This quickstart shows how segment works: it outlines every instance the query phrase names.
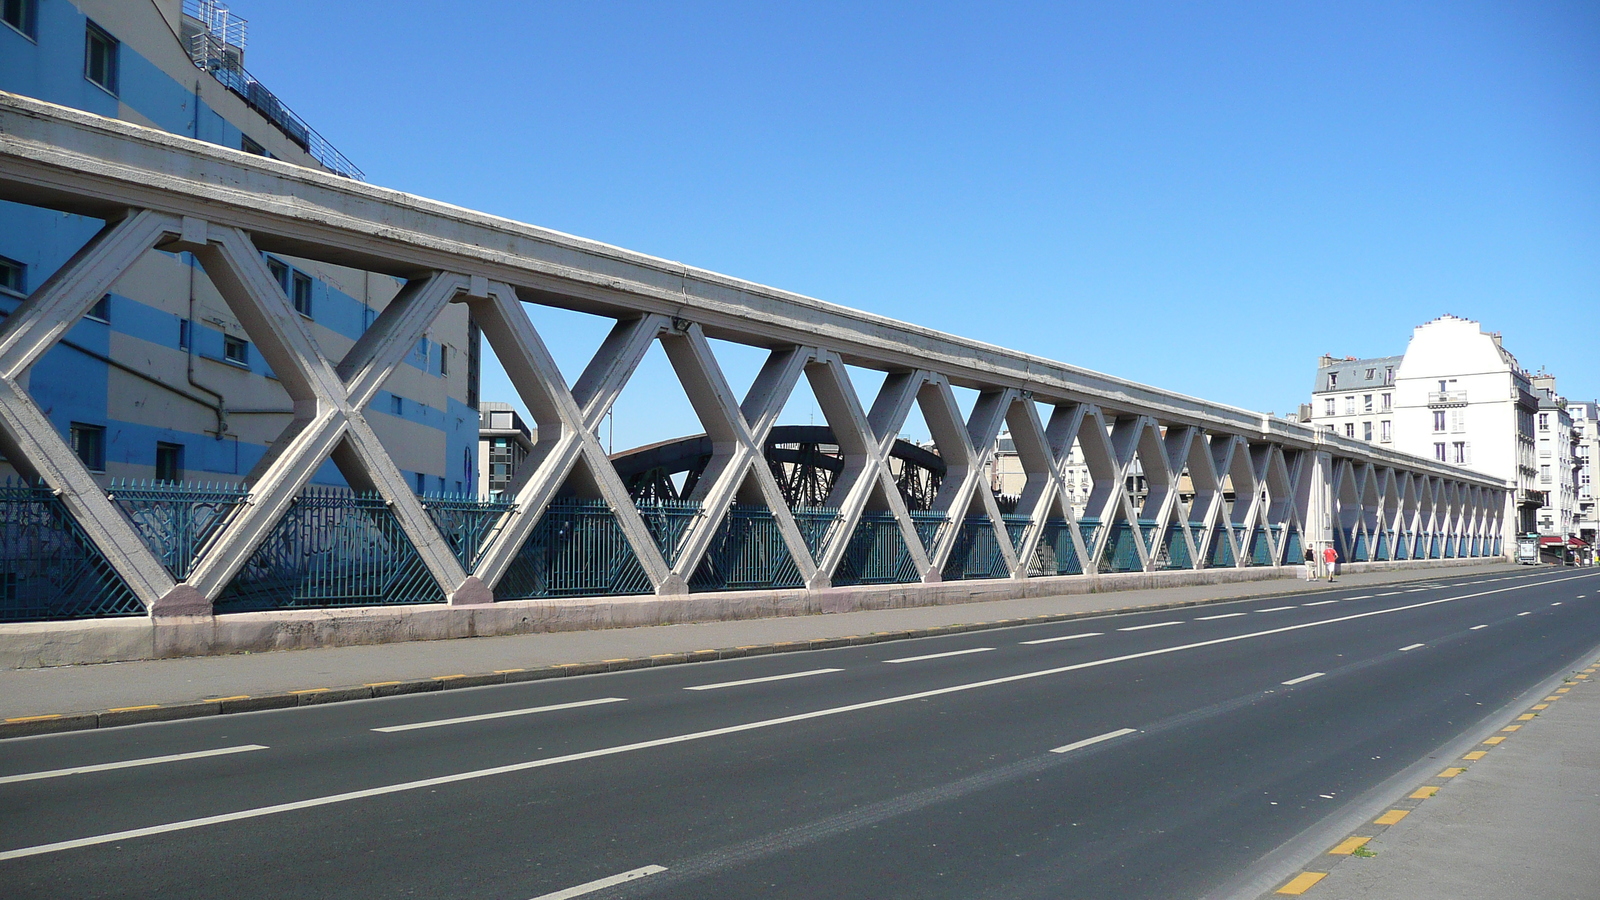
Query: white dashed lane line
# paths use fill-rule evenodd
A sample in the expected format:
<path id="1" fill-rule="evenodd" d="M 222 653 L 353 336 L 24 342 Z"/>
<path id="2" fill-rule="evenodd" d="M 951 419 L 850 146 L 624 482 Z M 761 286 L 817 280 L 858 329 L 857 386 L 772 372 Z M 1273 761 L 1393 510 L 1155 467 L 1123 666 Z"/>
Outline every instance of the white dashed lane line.
<path id="1" fill-rule="evenodd" d="M 991 647 L 974 648 L 930 654 L 884 660 L 885 663 L 894 664 L 928 660 L 991 651 L 995 649 Z"/>
<path id="2" fill-rule="evenodd" d="M 1093 632 L 1088 633 L 1080 633 L 1041 639 L 1019 642 L 1024 645 L 1033 645 L 1064 641 L 1103 635 L 1103 633 Z"/>
<path id="3" fill-rule="evenodd" d="M 1170 621 L 1133 626 L 1118 629 L 1119 632 L 1128 632 L 1163 627 L 1182 624 L 1181 620 Z"/>
<path id="4" fill-rule="evenodd" d="M 1258 613 L 1266 613 L 1289 610 L 1297 607 L 1292 606 L 1284 606 L 1280 607 L 1269 608 L 1254 610 Z"/>
<path id="5" fill-rule="evenodd" d="M 1473 626 L 1468 630 L 1478 630 L 1489 627 L 1488 624 L 1481 624 L 1479 625 Z"/>
<path id="6" fill-rule="evenodd" d="M 1341 601 L 1334 599 L 1336 600 L 1325 600 L 1302 604 L 1305 607 L 1311 607 L 1336 603 Z"/>
<path id="7" fill-rule="evenodd" d="M 1198 621 L 1208 621 L 1243 616 L 1248 615 L 1242 611 L 1222 614 L 1209 616 L 1196 617 Z"/>
<path id="8" fill-rule="evenodd" d="M 1400 652 L 1404 652 L 1420 648 L 1426 645 L 1423 643 L 1415 643 L 1404 647 L 1399 648 Z"/>
<path id="9" fill-rule="evenodd" d="M 1531 615 L 1531 611 L 1524 611 L 1517 614 L 1518 617 L 1524 616 Z"/>
<path id="10" fill-rule="evenodd" d="M 1285 681 L 1280 684 L 1288 686 L 1296 685 L 1316 678 L 1322 677 L 1325 673 L 1319 672 L 1316 672 Z"/>

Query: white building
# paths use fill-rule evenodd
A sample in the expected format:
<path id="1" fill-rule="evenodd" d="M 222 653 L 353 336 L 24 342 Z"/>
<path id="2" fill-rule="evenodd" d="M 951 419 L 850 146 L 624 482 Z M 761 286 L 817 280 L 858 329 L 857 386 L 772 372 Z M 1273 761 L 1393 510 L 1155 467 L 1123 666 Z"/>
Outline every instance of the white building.
<path id="1" fill-rule="evenodd" d="M 1596 459 L 1600 459 L 1600 403 L 1593 401 L 1568 403 L 1568 412 L 1572 417 L 1577 436 L 1574 453 L 1576 496 L 1576 516 L 1575 531 L 1580 539 L 1589 545 L 1590 551 L 1586 556 L 1593 560 L 1592 549 L 1600 532 L 1600 514 L 1597 510 L 1597 501 L 1594 480 L 1594 467 Z"/>
<path id="2" fill-rule="evenodd" d="M 1395 379 L 1402 357 L 1363 359 L 1348 357 L 1339 360 L 1325 354 L 1320 360 L 1310 406 L 1312 423 L 1336 434 L 1393 447 Z"/>
<path id="3" fill-rule="evenodd" d="M 1556 380 L 1552 375 L 1540 374 L 1532 379 L 1539 403 L 1536 419 L 1536 450 L 1539 489 L 1544 492 L 1544 502 L 1537 512 L 1538 530 L 1542 537 L 1576 537 L 1578 468 L 1576 462 L 1577 456 L 1578 434 L 1566 400 L 1556 392 Z"/>

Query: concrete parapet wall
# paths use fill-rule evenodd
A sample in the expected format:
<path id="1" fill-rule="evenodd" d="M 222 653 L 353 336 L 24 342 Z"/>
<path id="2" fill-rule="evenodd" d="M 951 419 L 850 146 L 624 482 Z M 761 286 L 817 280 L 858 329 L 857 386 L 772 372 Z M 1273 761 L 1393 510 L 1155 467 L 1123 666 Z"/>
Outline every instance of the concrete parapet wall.
<path id="1" fill-rule="evenodd" d="M 11 669 L 474 637 L 794 616 L 1213 584 L 1227 584 L 1297 577 L 1301 570 L 1298 566 L 1125 573 L 1004 580 L 862 586 L 823 589 L 704 593 L 673 597 L 643 596 L 508 601 L 480 606 L 425 605 L 260 612 L 210 616 L 111 619 L 0 625 L 0 667 Z M 1479 565 L 1489 560 L 1479 558 L 1343 564 L 1345 573 Z"/>

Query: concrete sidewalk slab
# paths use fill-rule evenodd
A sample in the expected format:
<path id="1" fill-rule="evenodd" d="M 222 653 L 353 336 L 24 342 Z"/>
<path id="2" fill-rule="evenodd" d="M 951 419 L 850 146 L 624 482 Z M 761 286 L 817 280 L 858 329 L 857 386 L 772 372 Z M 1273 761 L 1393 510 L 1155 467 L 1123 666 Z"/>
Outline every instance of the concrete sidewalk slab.
<path id="1" fill-rule="evenodd" d="M 559 632 L 217 656 L 0 671 L 0 720 L 59 715 L 63 726 L 77 714 L 128 708 L 190 704 L 210 698 L 237 698 L 216 706 L 222 712 L 247 709 L 271 694 L 274 703 L 293 691 L 336 692 L 378 684 L 366 696 L 397 690 L 432 689 L 431 680 L 444 687 L 468 684 L 455 677 L 615 659 L 648 665 L 653 658 L 674 662 L 694 661 L 697 651 L 805 641 L 782 649 L 829 645 L 846 636 L 915 633 L 931 628 L 1051 616 L 1069 616 L 1180 606 L 1289 593 L 1529 570 L 1501 563 L 1440 569 L 1393 570 L 1345 575 L 1335 584 L 1290 579 L 981 602 L 958 605 L 871 610 L 829 614 L 575 632 Z M 304 694 L 299 702 L 321 699 Z"/>
<path id="2" fill-rule="evenodd" d="M 1474 761 L 1455 763 L 1466 768 L 1403 819 L 1364 846 L 1373 856 L 1351 856 L 1333 866 L 1326 878 L 1303 894 L 1312 900 L 1501 900 L 1510 896 L 1549 900 L 1593 900 L 1600 895 L 1600 693 L 1592 676 L 1568 681 L 1569 690 L 1525 722 L 1513 738 Z"/>

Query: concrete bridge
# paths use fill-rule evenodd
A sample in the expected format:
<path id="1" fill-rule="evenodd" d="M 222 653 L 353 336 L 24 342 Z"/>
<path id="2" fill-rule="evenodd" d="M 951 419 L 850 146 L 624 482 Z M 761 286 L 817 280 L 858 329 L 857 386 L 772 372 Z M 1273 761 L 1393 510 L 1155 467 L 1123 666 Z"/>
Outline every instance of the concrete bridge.
<path id="1" fill-rule="evenodd" d="M 1507 486 L 1482 475 L 1272 417 L 1093 372 L 598 243 L 91 114 L 0 92 L 0 199 L 105 219 L 109 224 L 0 326 L 0 447 L 17 470 L 54 490 L 90 543 L 148 614 L 134 619 L 0 625 L 0 655 L 11 661 L 52 662 L 754 615 L 1100 590 L 1126 585 L 1280 577 L 1305 546 L 1335 545 L 1350 567 L 1433 564 L 1505 553 Z M 247 494 L 178 576 L 159 557 L 27 393 L 28 369 L 146 252 L 192 252 L 294 401 L 293 422 L 247 479 Z M 448 304 L 464 304 L 505 368 L 539 431 L 509 509 L 497 509 L 470 557 L 450 544 L 363 416 L 379 387 Z M 221 613 L 216 603 L 305 490 L 314 470 L 330 458 L 356 490 L 376 492 L 415 551 L 431 603 L 363 609 Z M 697 415 L 681 433 L 707 435 L 711 448 L 680 524 L 666 536 L 640 513 L 595 434 L 645 352 L 660 342 Z M 632 596 L 559 597 L 505 588 L 519 556 L 563 497 L 604 507 L 640 575 Z M 324 358 L 262 258 L 267 251 L 402 277 L 405 287 L 342 359 Z M 842 459 L 823 510 L 790 508 L 761 451 L 798 379 L 807 379 Z M 727 537 L 731 511 L 764 508 L 773 551 L 787 556 L 794 578 L 759 590 L 700 590 L 695 575 Z M 538 303 L 609 317 L 617 324 L 570 391 L 523 308 Z M 889 464 L 896 437 L 914 403 L 927 423 L 945 470 L 928 510 L 908 510 Z M 1003 514 L 982 475 L 1005 428 L 1028 477 L 1014 511 Z M 764 349 L 770 354 L 746 397 L 734 396 L 707 341 L 712 337 Z M 1066 499 L 1065 460 L 1076 444 L 1094 484 L 1081 517 Z M 858 399 L 847 365 L 887 373 L 870 406 Z M 862 554 L 894 553 L 890 576 L 863 577 Z M 962 416 L 952 387 L 978 392 L 970 415 Z M 1126 476 L 1137 469 L 1148 482 L 1135 504 Z"/>

